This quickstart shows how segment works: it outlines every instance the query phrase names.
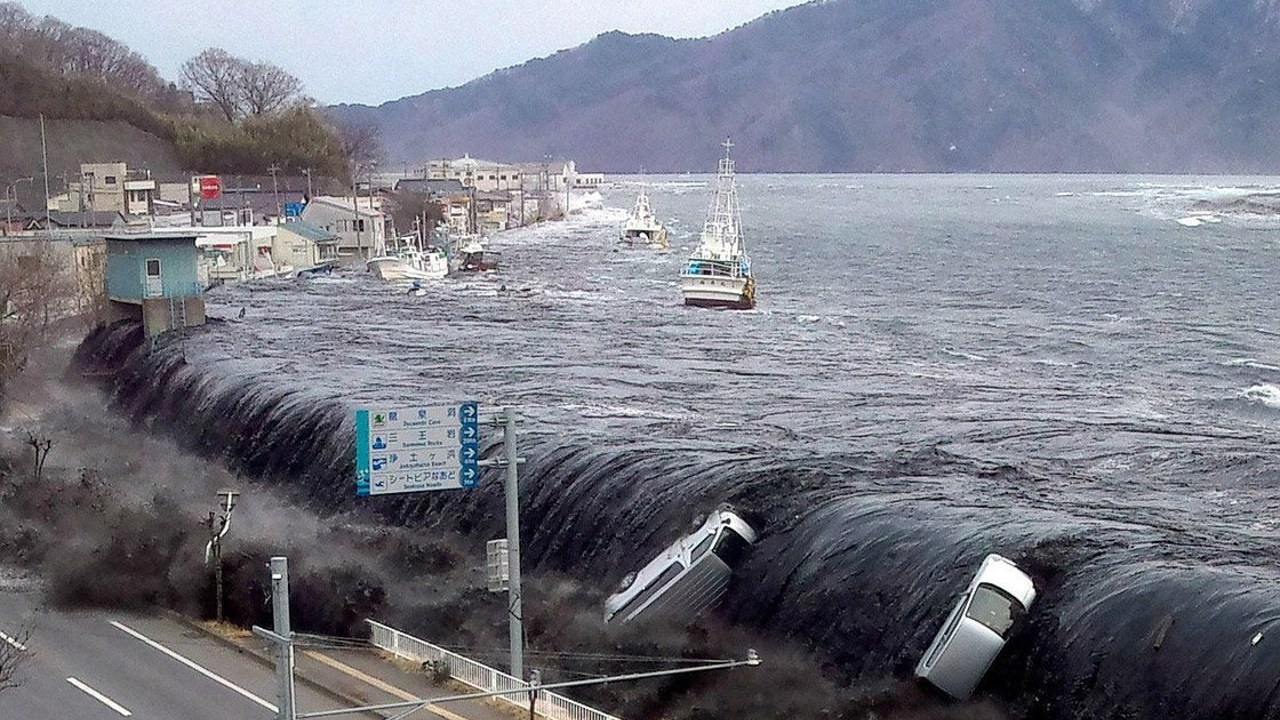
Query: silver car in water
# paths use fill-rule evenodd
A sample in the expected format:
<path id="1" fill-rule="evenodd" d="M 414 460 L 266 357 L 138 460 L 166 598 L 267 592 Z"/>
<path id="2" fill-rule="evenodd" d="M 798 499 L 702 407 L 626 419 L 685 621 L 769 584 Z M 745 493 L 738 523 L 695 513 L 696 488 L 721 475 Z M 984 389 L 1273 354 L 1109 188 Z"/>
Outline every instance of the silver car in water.
<path id="1" fill-rule="evenodd" d="M 689 621 L 717 602 L 727 589 L 733 567 L 758 539 L 756 531 L 731 508 L 723 506 L 710 515 L 696 531 L 674 543 L 640 570 L 624 578 L 621 589 L 606 600 L 604 618 L 607 624 L 618 625 L 646 617 L 661 615 Z"/>
<path id="2" fill-rule="evenodd" d="M 996 554 L 990 554 L 984 560 L 974 577 L 915 669 L 916 677 L 926 680 L 954 698 L 964 700 L 970 696 L 1006 642 L 1012 631 L 1031 606 L 1036 594 L 1032 580 L 1012 562 Z"/>

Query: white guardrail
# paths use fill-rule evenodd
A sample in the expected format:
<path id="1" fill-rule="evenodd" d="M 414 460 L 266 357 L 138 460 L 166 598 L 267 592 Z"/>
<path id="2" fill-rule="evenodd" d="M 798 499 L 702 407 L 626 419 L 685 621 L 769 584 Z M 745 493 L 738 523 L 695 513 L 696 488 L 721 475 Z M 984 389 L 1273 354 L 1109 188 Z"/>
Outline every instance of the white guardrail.
<path id="1" fill-rule="evenodd" d="M 485 692 L 528 688 L 529 684 L 502 672 L 372 620 L 365 620 L 371 628 L 371 641 L 373 645 L 398 657 L 421 663 L 429 661 L 438 663 L 442 661 L 448 665 L 451 678 Z M 539 691 L 536 707 L 538 714 L 550 720 L 620 720 L 615 717 L 550 691 Z M 496 696 L 501 700 L 521 708 L 527 707 L 527 694 L 515 694 L 508 696 Z"/>

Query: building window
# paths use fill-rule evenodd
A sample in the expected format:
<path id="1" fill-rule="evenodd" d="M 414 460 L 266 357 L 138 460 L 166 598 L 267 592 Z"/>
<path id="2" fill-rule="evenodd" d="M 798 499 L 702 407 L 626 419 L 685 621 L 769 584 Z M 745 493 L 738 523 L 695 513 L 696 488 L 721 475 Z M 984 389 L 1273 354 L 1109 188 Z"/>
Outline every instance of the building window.
<path id="1" fill-rule="evenodd" d="M 152 278 L 159 277 L 161 273 L 161 263 L 160 259 L 147 259 L 145 271 L 148 278 Z"/>
<path id="2" fill-rule="evenodd" d="M 108 176 L 104 176 L 104 182 L 108 185 L 114 185 L 118 182 L 116 176 L 106 175 Z"/>

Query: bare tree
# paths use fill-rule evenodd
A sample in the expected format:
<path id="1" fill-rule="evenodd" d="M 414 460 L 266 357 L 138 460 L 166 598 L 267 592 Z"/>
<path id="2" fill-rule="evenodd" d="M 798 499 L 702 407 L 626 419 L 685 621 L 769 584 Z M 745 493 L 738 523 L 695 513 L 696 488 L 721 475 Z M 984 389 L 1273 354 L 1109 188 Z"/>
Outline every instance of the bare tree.
<path id="1" fill-rule="evenodd" d="M 32 243 L 14 243 L 0 249 L 0 396 L 9 382 L 25 369 L 29 353 L 50 339 L 53 321 L 75 312 L 75 285 L 67 270 L 70 263 L 60 259 L 46 239 Z"/>
<path id="2" fill-rule="evenodd" d="M 215 105 L 230 122 L 242 116 L 244 61 L 219 48 L 208 48 L 182 65 L 181 76 L 184 86 L 193 92 L 197 100 L 209 102 Z"/>
<path id="3" fill-rule="evenodd" d="M 256 116 L 273 114 L 298 101 L 301 96 L 301 83 L 297 78 L 275 65 L 263 62 L 249 64 L 245 63 L 242 68 L 242 81 L 243 109 L 246 114 Z"/>
<path id="4" fill-rule="evenodd" d="M 6 47 L 16 52 L 21 52 L 21 45 L 30 35 L 34 21 L 32 17 L 22 6 L 12 2 L 0 3 L 0 40 L 4 41 Z"/>
<path id="5" fill-rule="evenodd" d="M 6 633 L 0 640 L 0 692 L 17 687 L 20 683 L 17 674 L 19 667 L 28 657 L 30 652 L 27 647 L 30 637 L 30 629 L 26 628 L 21 630 L 15 630 L 12 635 Z"/>
<path id="6" fill-rule="evenodd" d="M 346 162 L 353 179 L 367 173 L 376 165 L 385 159 L 385 152 L 380 131 L 375 125 L 365 122 L 351 122 L 340 125 L 338 130 Z"/>

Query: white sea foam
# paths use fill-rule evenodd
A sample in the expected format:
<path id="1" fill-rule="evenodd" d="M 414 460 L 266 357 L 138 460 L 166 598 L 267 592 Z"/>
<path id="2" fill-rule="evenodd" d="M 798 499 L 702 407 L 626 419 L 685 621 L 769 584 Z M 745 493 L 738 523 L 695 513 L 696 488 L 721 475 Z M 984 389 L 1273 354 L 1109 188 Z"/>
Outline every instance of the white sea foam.
<path id="1" fill-rule="evenodd" d="M 1259 402 L 1271 408 L 1280 409 L 1280 387 L 1268 384 L 1263 384 L 1259 385 L 1255 385 L 1242 392 L 1242 396 L 1253 402 Z"/>
<path id="2" fill-rule="evenodd" d="M 1176 220 L 1177 223 L 1186 227 L 1199 227 L 1204 223 L 1200 218 L 1194 217 L 1186 217 L 1184 218 L 1180 218 Z"/>
<path id="3" fill-rule="evenodd" d="M 603 196 L 597 191 L 589 191 L 585 193 L 570 196 L 569 207 L 571 213 L 592 209 L 604 209 Z"/>
<path id="4" fill-rule="evenodd" d="M 630 406 L 618 405 L 595 405 L 567 404 L 562 407 L 566 410 L 577 412 L 580 416 L 588 418 L 635 418 L 679 421 L 689 418 L 689 412 L 675 412 Z"/>
<path id="5" fill-rule="evenodd" d="M 1228 366 L 1241 366 L 1270 371 L 1280 372 L 1280 366 L 1264 363 L 1252 358 L 1236 358 L 1223 363 Z"/>
<path id="6" fill-rule="evenodd" d="M 979 362 L 984 362 L 989 361 L 987 357 L 982 356 L 957 350 L 951 348 L 945 347 L 941 349 L 943 353 L 950 356 Z"/>

